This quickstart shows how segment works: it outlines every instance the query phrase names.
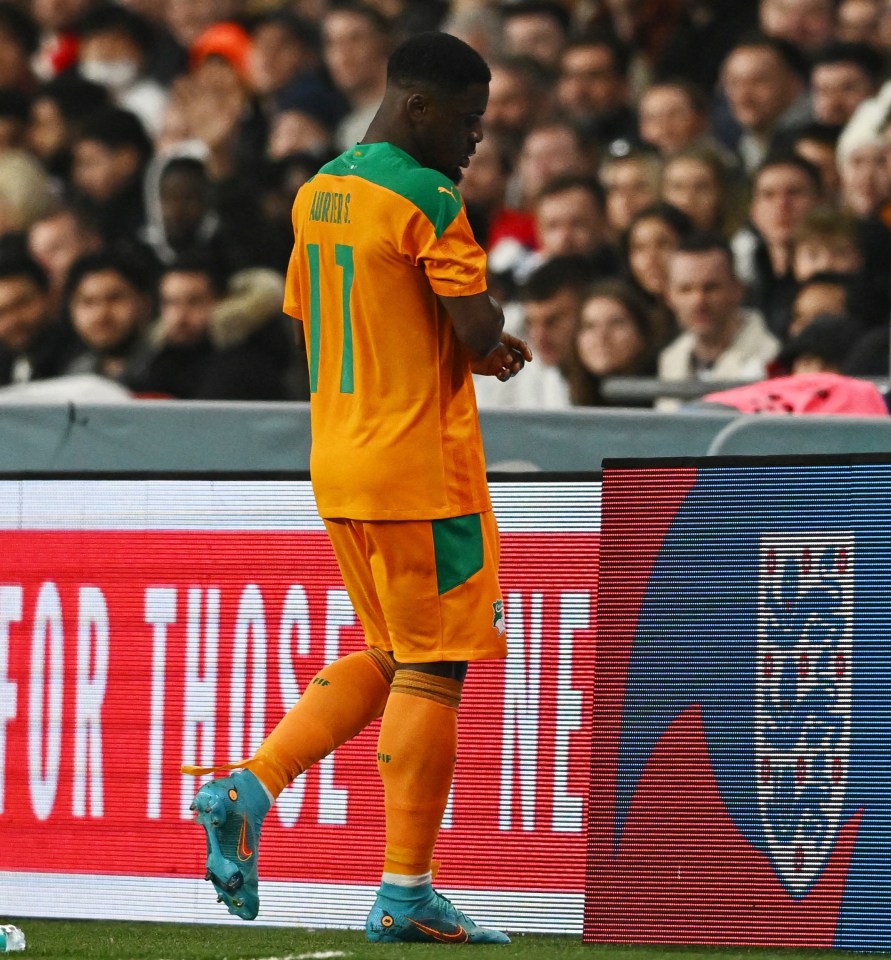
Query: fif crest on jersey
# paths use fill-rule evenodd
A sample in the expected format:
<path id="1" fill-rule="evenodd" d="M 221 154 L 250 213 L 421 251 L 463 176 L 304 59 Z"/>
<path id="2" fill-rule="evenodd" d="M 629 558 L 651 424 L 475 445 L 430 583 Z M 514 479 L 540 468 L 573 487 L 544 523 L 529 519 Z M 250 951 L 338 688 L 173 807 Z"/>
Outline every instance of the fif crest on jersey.
<path id="1" fill-rule="evenodd" d="M 840 826 L 848 775 L 851 739 L 854 570 L 854 536 L 846 533 L 800 535 L 766 534 L 760 539 L 755 741 L 758 805 L 767 853 L 779 878 L 793 897 L 802 898 L 817 880 L 832 851 Z"/>

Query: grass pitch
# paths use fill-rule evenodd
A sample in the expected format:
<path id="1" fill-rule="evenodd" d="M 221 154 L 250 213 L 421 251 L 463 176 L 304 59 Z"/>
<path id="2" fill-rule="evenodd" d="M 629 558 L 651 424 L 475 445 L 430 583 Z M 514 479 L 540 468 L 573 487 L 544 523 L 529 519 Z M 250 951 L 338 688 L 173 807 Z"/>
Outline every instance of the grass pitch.
<path id="1" fill-rule="evenodd" d="M 21 960 L 396 960 L 416 960 L 453 955 L 450 948 L 440 945 L 369 945 L 360 931 L 312 931 L 264 927 L 244 927 L 90 921 L 11 919 L 1 921 L 14 923 L 25 931 L 28 947 Z M 889 960 L 889 955 L 810 950 L 703 947 L 665 947 L 583 944 L 576 938 L 517 934 L 510 946 L 473 947 L 472 960 L 665 960 L 853 960 Z"/>

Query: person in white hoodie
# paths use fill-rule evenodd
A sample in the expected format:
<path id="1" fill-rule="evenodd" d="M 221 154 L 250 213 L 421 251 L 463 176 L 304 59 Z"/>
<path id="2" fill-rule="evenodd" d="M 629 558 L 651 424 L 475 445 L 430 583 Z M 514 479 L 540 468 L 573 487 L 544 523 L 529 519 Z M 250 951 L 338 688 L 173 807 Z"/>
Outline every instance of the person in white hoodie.
<path id="1" fill-rule="evenodd" d="M 659 354 L 658 375 L 664 381 L 701 380 L 705 381 L 760 380 L 766 375 L 768 363 L 776 356 L 780 346 L 778 339 L 769 331 L 761 314 L 741 307 L 744 290 L 735 273 L 733 255 L 726 242 L 717 237 L 699 235 L 685 239 L 670 258 L 667 297 L 682 333 Z M 668 409 L 678 404 L 663 400 L 658 403 L 659 409 Z"/>

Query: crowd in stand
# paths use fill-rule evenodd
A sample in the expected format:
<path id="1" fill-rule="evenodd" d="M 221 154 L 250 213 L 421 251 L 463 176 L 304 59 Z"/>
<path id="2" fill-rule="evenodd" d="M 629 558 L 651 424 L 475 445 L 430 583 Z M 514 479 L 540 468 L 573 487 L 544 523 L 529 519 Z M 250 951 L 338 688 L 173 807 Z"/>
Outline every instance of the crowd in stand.
<path id="1" fill-rule="evenodd" d="M 418 30 L 444 29 L 474 44 L 492 66 L 491 92 L 482 141 L 460 186 L 475 235 L 488 252 L 492 291 L 505 306 L 508 328 L 528 339 L 537 359 L 515 381 L 477 383 L 480 406 L 546 409 L 614 403 L 602 386 L 615 376 L 727 382 L 822 370 L 878 378 L 889 375 L 891 291 L 891 0 L 298 0 L 0 0 L 0 389 L 85 372 L 138 396 L 192 399 L 307 399 L 306 351 L 280 307 L 292 242 L 290 209 L 295 192 L 321 165 L 362 138 L 383 94 L 387 56 L 398 40 Z"/>

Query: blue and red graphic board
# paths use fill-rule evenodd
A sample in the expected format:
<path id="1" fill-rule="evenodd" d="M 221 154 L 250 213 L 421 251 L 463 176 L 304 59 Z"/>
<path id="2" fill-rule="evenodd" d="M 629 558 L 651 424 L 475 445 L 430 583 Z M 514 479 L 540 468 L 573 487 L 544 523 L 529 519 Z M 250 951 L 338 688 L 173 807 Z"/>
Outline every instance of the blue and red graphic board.
<path id="1" fill-rule="evenodd" d="M 874 461 L 760 459 L 672 463 L 620 461 L 604 463 L 597 656 L 584 939 L 593 942 L 711 943 L 891 949 L 891 598 L 887 587 L 891 570 L 891 465 Z"/>

